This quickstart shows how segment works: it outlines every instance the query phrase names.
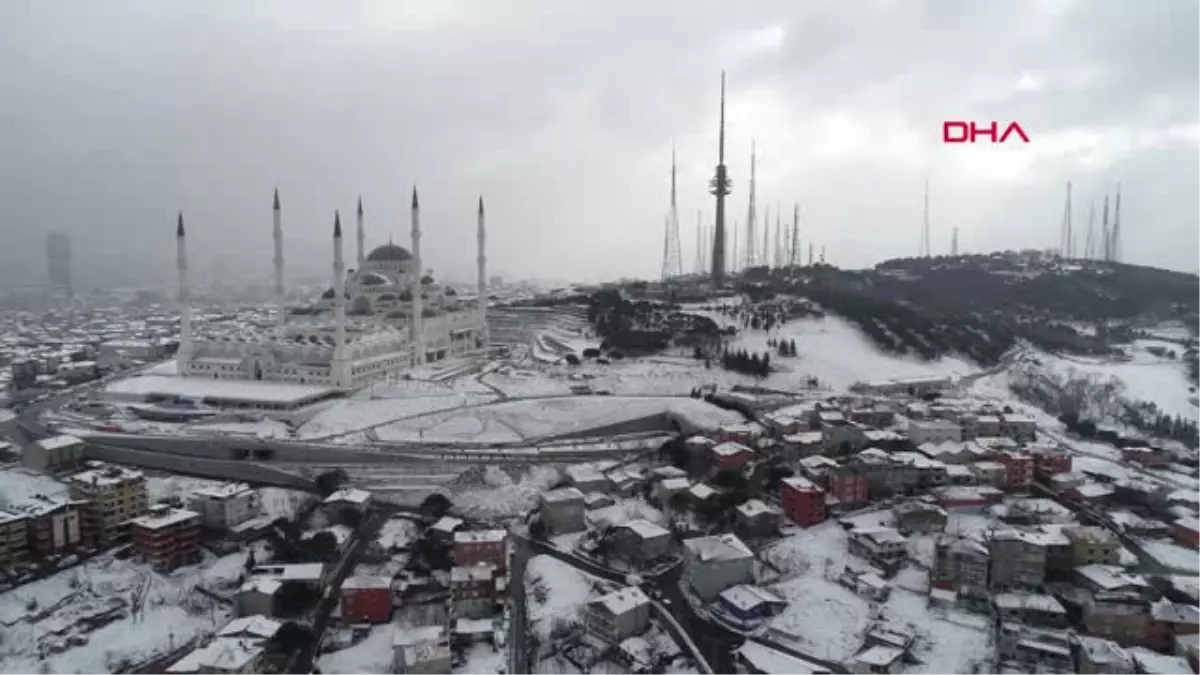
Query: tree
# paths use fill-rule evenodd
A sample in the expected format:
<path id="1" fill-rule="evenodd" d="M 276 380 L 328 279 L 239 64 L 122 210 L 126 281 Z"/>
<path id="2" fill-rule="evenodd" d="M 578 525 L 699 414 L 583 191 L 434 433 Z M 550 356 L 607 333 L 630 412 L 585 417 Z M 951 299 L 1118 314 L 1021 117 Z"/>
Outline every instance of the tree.
<path id="1" fill-rule="evenodd" d="M 278 654 L 290 654 L 306 648 L 312 643 L 314 637 L 310 628 L 296 622 L 288 621 L 282 625 L 276 633 L 267 641 L 266 646 L 268 652 Z"/>
<path id="2" fill-rule="evenodd" d="M 581 364 L 579 357 L 573 353 L 568 353 L 564 357 L 567 364 L 573 366 L 577 366 Z"/>
<path id="3" fill-rule="evenodd" d="M 340 468 L 324 472 L 317 476 L 315 481 L 318 492 L 323 496 L 327 496 L 337 491 L 342 484 L 344 484 L 348 477 L 345 471 Z"/>
<path id="4" fill-rule="evenodd" d="M 532 538 L 536 540 L 545 540 L 547 532 L 547 527 L 542 521 L 540 517 L 536 517 L 529 525 L 529 531 Z"/>
<path id="5" fill-rule="evenodd" d="M 443 494 L 439 492 L 434 492 L 426 497 L 421 503 L 418 510 L 424 515 L 433 519 L 439 519 L 445 516 L 453 506 L 451 500 Z"/>

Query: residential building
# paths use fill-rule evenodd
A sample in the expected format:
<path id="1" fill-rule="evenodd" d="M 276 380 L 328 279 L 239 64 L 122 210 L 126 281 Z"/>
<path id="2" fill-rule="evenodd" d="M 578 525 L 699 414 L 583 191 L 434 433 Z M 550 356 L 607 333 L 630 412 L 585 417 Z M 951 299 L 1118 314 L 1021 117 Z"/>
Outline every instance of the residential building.
<path id="1" fill-rule="evenodd" d="M 1003 435 L 1008 437 L 1018 442 L 1031 442 L 1036 440 L 1036 422 L 1033 418 L 1023 415 L 1006 413 L 1001 416 Z"/>
<path id="2" fill-rule="evenodd" d="M 146 513 L 148 508 L 148 496 L 144 474 L 140 471 L 89 461 L 89 469 L 71 476 L 67 480 L 72 498 L 88 502 L 83 509 L 81 526 L 85 540 L 101 546 L 107 546 L 128 540 L 130 522 Z"/>
<path id="3" fill-rule="evenodd" d="M 851 658 L 851 670 L 855 673 L 896 673 L 901 672 L 905 650 L 902 648 L 884 644 L 874 644 L 865 647 Z"/>
<path id="4" fill-rule="evenodd" d="M 164 506 L 155 506 L 144 515 L 132 520 L 134 549 L 143 558 L 161 570 L 169 571 L 178 567 L 198 562 L 200 558 L 199 539 L 200 515 L 192 511 Z"/>
<path id="5" fill-rule="evenodd" d="M 450 584 L 450 595 L 452 611 L 456 617 L 479 618 L 494 615 L 497 593 L 497 572 L 494 566 L 487 564 L 481 564 L 468 567 L 456 566 L 451 569 Z"/>
<path id="6" fill-rule="evenodd" d="M 480 564 L 490 564 L 502 572 L 506 571 L 508 562 L 507 541 L 507 531 L 500 529 L 478 531 L 459 530 L 454 533 L 453 558 L 455 566 L 472 566 Z"/>
<path id="7" fill-rule="evenodd" d="M 1122 647 L 1113 641 L 1094 636 L 1076 635 L 1074 639 L 1077 646 L 1077 672 L 1083 675 L 1103 674 L 1120 675 L 1134 672 L 1133 660 Z"/>
<path id="8" fill-rule="evenodd" d="M 791 521 L 801 526 L 806 527 L 821 523 L 825 518 L 825 492 L 809 480 L 798 476 L 794 476 L 782 479 L 780 489 L 780 499 L 783 512 Z"/>
<path id="9" fill-rule="evenodd" d="M 1172 522 L 1170 528 L 1170 533 L 1172 538 L 1177 544 L 1194 549 L 1200 548 L 1200 518 L 1193 516 L 1179 518 Z"/>
<path id="10" fill-rule="evenodd" d="M 616 644 L 628 638 L 644 633 L 650 622 L 651 604 L 649 599 L 638 587 L 628 586 L 590 601 L 587 606 L 586 623 L 588 631 L 602 640 L 611 644 Z"/>
<path id="11" fill-rule="evenodd" d="M 593 492 L 585 494 L 585 507 L 586 511 L 592 511 L 609 507 L 615 504 L 613 497 L 605 493 L 597 492 Z"/>
<path id="12" fill-rule="evenodd" d="M 572 486 L 585 493 L 598 491 L 603 492 L 612 488 L 612 484 L 607 477 L 592 464 L 575 464 L 567 467 L 565 471 L 567 478 Z"/>
<path id="13" fill-rule="evenodd" d="M 849 537 L 849 549 L 850 553 L 866 558 L 886 572 L 894 571 L 907 555 L 907 538 L 894 528 L 883 527 L 858 529 L 851 531 Z"/>
<path id="14" fill-rule="evenodd" d="M 321 506 L 328 519 L 336 524 L 345 524 L 354 527 L 358 525 L 359 520 L 371 503 L 371 493 L 360 489 L 351 488 L 337 490 L 325 498 Z"/>
<path id="15" fill-rule="evenodd" d="M 342 619 L 344 623 L 386 623 L 391 620 L 393 605 L 393 595 L 390 576 L 351 576 L 342 583 L 339 596 Z"/>
<path id="16" fill-rule="evenodd" d="M 27 518 L 21 515 L 0 511 L 0 577 L 13 572 L 28 561 L 29 554 L 28 547 Z"/>
<path id="17" fill-rule="evenodd" d="M 902 532 L 925 534 L 930 534 L 944 531 L 948 520 L 947 512 L 935 503 L 921 500 L 909 500 L 898 504 L 892 508 L 897 528 Z"/>
<path id="18" fill-rule="evenodd" d="M 1074 566 L 1078 567 L 1095 564 L 1110 565 L 1115 565 L 1119 563 L 1120 559 L 1121 544 L 1115 535 L 1103 528 L 1092 526 L 1063 527 L 1063 534 L 1070 540 L 1072 561 Z"/>
<path id="19" fill-rule="evenodd" d="M 1176 636 L 1197 635 L 1200 631 L 1200 607 L 1171 602 L 1164 598 L 1151 606 L 1151 614 L 1144 642 L 1145 646 L 1158 651 L 1168 652 L 1173 650 Z"/>
<path id="20" fill-rule="evenodd" d="M 1163 451 L 1145 447 L 1126 447 L 1121 450 L 1123 460 L 1135 463 L 1147 468 L 1168 468 L 1172 462 L 1171 455 Z"/>
<path id="21" fill-rule="evenodd" d="M 1138 593 L 1116 592 L 1118 593 L 1095 593 L 1082 604 L 1082 624 L 1091 634 L 1114 641 L 1123 646 L 1128 646 L 1142 643 L 1146 637 L 1150 623 L 1150 603 Z"/>
<path id="22" fill-rule="evenodd" d="M 1002 435 L 1002 425 L 1000 417 L 996 415 L 980 415 L 974 416 L 972 438 L 983 436 L 985 437 Z"/>
<path id="23" fill-rule="evenodd" d="M 249 616 L 233 620 L 208 643 L 190 652 L 164 671 L 171 674 L 254 673 L 264 672 L 268 643 L 282 627 L 281 623 L 263 616 Z"/>
<path id="24" fill-rule="evenodd" d="M 1129 573 L 1122 568 L 1112 565 L 1100 565 L 1096 564 L 1075 568 L 1075 581 L 1081 588 L 1094 593 L 1133 593 L 1144 597 L 1148 597 L 1153 594 L 1152 588 L 1146 580 L 1139 575 Z"/>
<path id="25" fill-rule="evenodd" d="M 727 588 L 740 584 L 752 584 L 754 555 L 735 534 L 723 534 L 690 539 L 683 541 L 685 573 L 691 587 L 701 599 L 710 601 Z"/>
<path id="26" fill-rule="evenodd" d="M 1130 648 L 1128 652 L 1134 664 L 1134 672 L 1145 675 L 1177 675 L 1181 673 L 1187 673 L 1189 668 L 1194 667 L 1183 657 L 1158 653 L 1139 646 Z"/>
<path id="27" fill-rule="evenodd" d="M 882 405 L 876 404 L 853 409 L 850 413 L 850 417 L 851 421 L 868 426 L 879 428 L 890 427 L 895 421 L 895 411 Z"/>
<path id="28" fill-rule="evenodd" d="M 1003 492 L 996 488 L 984 485 L 952 485 L 935 490 L 934 494 L 940 506 L 944 508 L 980 508 L 1001 502 L 1004 496 Z"/>
<path id="29" fill-rule="evenodd" d="M 869 478 L 861 467 L 853 465 L 835 465 L 818 468 L 805 474 L 826 491 L 826 507 L 837 506 L 842 509 L 851 509 L 869 503 Z"/>
<path id="30" fill-rule="evenodd" d="M 1047 628 L 1039 628 L 1006 621 L 1001 623 L 996 638 L 998 661 L 1014 663 L 1029 672 L 1042 673 L 1075 673 L 1069 633 L 1064 630 Z"/>
<path id="31" fill-rule="evenodd" d="M 924 420 L 909 420 L 907 428 L 908 439 L 913 445 L 918 446 L 928 443 L 938 444 L 942 443 L 959 442 L 963 440 L 961 425 L 952 421 L 940 419 L 928 419 Z"/>
<path id="32" fill-rule="evenodd" d="M 1109 502 L 1116 490 L 1108 484 L 1096 482 L 1091 482 L 1069 487 L 1063 493 L 1066 499 L 1084 506 L 1095 509 Z"/>
<path id="33" fill-rule="evenodd" d="M 868 446 L 869 442 L 865 428 L 858 424 L 845 421 L 839 413 L 822 413 L 821 435 L 822 452 L 827 455 L 843 457 L 857 452 Z M 840 419 L 827 420 L 835 415 Z"/>
<path id="34" fill-rule="evenodd" d="M 243 483 L 231 483 L 213 487 L 204 487 L 193 492 L 188 498 L 188 508 L 200 515 L 201 526 L 209 530 L 220 531 L 228 530 L 244 523 L 259 515 L 261 506 L 257 491 Z"/>
<path id="35" fill-rule="evenodd" d="M 268 577 L 252 576 L 244 582 L 237 592 L 234 605 L 238 616 L 246 616 L 261 615 L 269 617 L 278 616 L 280 608 L 279 598 L 283 585 L 280 581 Z"/>
<path id="36" fill-rule="evenodd" d="M 454 534 L 464 526 L 464 522 L 460 519 L 449 516 L 444 516 L 430 526 L 428 531 L 431 538 L 441 542 L 449 544 L 453 541 Z"/>
<path id="37" fill-rule="evenodd" d="M 42 472 L 53 473 L 76 469 L 83 465 L 85 444 L 80 438 L 69 435 L 60 435 L 39 440 L 32 443 L 25 448 L 22 453 L 22 461 L 25 466 Z"/>
<path id="38" fill-rule="evenodd" d="M 749 425 L 743 424 L 730 424 L 719 426 L 717 434 L 717 441 L 723 443 L 727 442 L 748 445 L 752 439 L 752 429 Z"/>
<path id="39" fill-rule="evenodd" d="M 1037 589 L 1044 583 L 1046 564 L 1046 550 L 1037 537 L 1027 532 L 1016 530 L 1007 530 L 992 534 L 988 542 L 991 565 L 989 578 L 991 589 L 998 590 Z"/>
<path id="40" fill-rule="evenodd" d="M 734 471 L 739 470 L 748 464 L 754 455 L 753 451 L 744 444 L 733 442 L 723 442 L 714 446 L 711 450 L 711 465 L 715 471 Z"/>
<path id="41" fill-rule="evenodd" d="M 585 497 L 581 491 L 573 487 L 567 487 L 543 493 L 540 498 L 540 514 L 541 522 L 545 525 L 547 532 L 550 536 L 580 531 L 585 528 Z"/>
<path id="42" fill-rule="evenodd" d="M 54 557 L 72 553 L 87 542 L 83 536 L 80 511 L 87 503 L 72 499 L 66 486 L 52 476 L 22 467 L 0 469 L 0 501 L 8 515 L 0 519 L 0 530 L 6 537 L 0 548 L 8 553 L 0 553 L 0 559 L 9 558 L 15 562 L 37 557 Z"/>
<path id="43" fill-rule="evenodd" d="M 1016 621 L 1034 626 L 1066 628 L 1068 622 L 1066 610 L 1058 600 L 1049 595 L 1030 593 L 1001 593 L 993 596 L 993 605 L 998 618 L 1005 621 Z"/>
<path id="44" fill-rule="evenodd" d="M 838 577 L 838 583 L 854 592 L 860 596 L 874 602 L 885 602 L 890 597 L 891 587 L 883 578 L 872 572 L 858 572 L 847 566 Z"/>
<path id="45" fill-rule="evenodd" d="M 664 528 L 644 519 L 634 519 L 617 526 L 615 534 L 618 552 L 627 559 L 644 562 L 657 560 L 666 556 L 669 552 L 672 540 L 670 532 Z"/>
<path id="46" fill-rule="evenodd" d="M 671 506 L 672 500 L 676 495 L 685 494 L 689 491 L 692 485 L 690 481 L 684 477 L 673 477 L 661 480 L 654 487 L 654 495 L 660 506 L 665 507 Z"/>
<path id="47" fill-rule="evenodd" d="M 1006 483 L 1005 488 L 1011 491 L 1025 491 L 1032 485 L 1034 478 L 1035 461 L 1033 456 L 1012 451 L 999 453 L 998 459 L 1006 468 Z"/>
<path id="48" fill-rule="evenodd" d="M 773 505 L 768 504 L 758 499 L 751 499 L 735 507 L 735 529 L 746 536 L 759 537 L 768 535 L 778 532 L 782 511 Z"/>
<path id="49" fill-rule="evenodd" d="M 987 485 L 999 489 L 1004 489 L 1008 486 L 1007 468 L 1004 464 L 998 461 L 989 460 L 974 463 L 969 466 L 975 474 L 980 485 Z"/>
<path id="50" fill-rule="evenodd" d="M 938 539 L 935 548 L 935 563 L 931 575 L 932 585 L 938 588 L 953 590 L 964 596 L 976 598 L 987 597 L 990 556 L 988 549 L 984 544 L 973 539 L 944 536 Z"/>
<path id="51" fill-rule="evenodd" d="M 1057 446 L 1035 445 L 1026 449 L 1034 457 L 1034 469 L 1035 475 L 1043 480 L 1047 477 L 1058 474 L 1070 473 L 1072 469 L 1072 456 L 1065 450 Z"/>
<path id="52" fill-rule="evenodd" d="M 451 672 L 452 664 L 452 657 L 449 637 L 445 624 L 443 624 L 398 630 L 393 633 L 393 658 L 391 672 L 399 674 L 446 674 Z"/>
<path id="53" fill-rule="evenodd" d="M 750 628 L 779 613 L 788 604 L 782 598 L 756 585 L 744 584 L 727 588 L 719 594 L 716 604 L 719 610 L 724 613 L 725 617 L 744 628 Z"/>

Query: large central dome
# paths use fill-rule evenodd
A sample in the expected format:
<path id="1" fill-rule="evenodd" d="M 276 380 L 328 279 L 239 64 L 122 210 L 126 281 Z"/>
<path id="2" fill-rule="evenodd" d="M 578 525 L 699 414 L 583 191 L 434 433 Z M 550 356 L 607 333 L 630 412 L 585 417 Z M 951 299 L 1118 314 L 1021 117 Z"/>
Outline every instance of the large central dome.
<path id="1" fill-rule="evenodd" d="M 367 255 L 367 261 L 384 262 L 403 262 L 411 259 L 412 257 L 409 251 L 402 247 L 391 243 L 377 247 Z"/>

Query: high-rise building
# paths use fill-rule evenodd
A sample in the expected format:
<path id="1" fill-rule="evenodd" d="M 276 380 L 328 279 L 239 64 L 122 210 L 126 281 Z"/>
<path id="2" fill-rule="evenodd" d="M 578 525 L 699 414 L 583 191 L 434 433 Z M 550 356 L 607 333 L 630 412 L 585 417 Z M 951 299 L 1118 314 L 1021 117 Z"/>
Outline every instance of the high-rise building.
<path id="1" fill-rule="evenodd" d="M 71 243 L 69 237 L 61 232 L 54 231 L 47 235 L 46 242 L 48 269 L 48 286 L 52 289 L 64 289 L 68 294 L 72 292 L 71 261 Z"/>

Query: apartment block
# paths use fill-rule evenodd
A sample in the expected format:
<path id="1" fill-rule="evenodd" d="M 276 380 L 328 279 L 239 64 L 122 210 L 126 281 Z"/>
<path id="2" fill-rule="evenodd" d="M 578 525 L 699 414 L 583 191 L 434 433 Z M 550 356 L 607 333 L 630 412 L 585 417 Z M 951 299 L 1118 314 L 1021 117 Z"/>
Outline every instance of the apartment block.
<path id="1" fill-rule="evenodd" d="M 82 510 L 82 527 L 84 540 L 103 546 L 127 540 L 129 533 L 129 522 L 147 513 L 148 499 L 145 478 L 141 471 L 89 461 L 89 470 L 68 477 L 67 482 L 72 497 L 89 502 Z"/>
<path id="2" fill-rule="evenodd" d="M 143 558 L 161 570 L 170 570 L 196 562 L 200 559 L 199 540 L 200 515 L 192 511 L 164 506 L 155 506 L 145 515 L 132 520 L 134 549 Z"/>

